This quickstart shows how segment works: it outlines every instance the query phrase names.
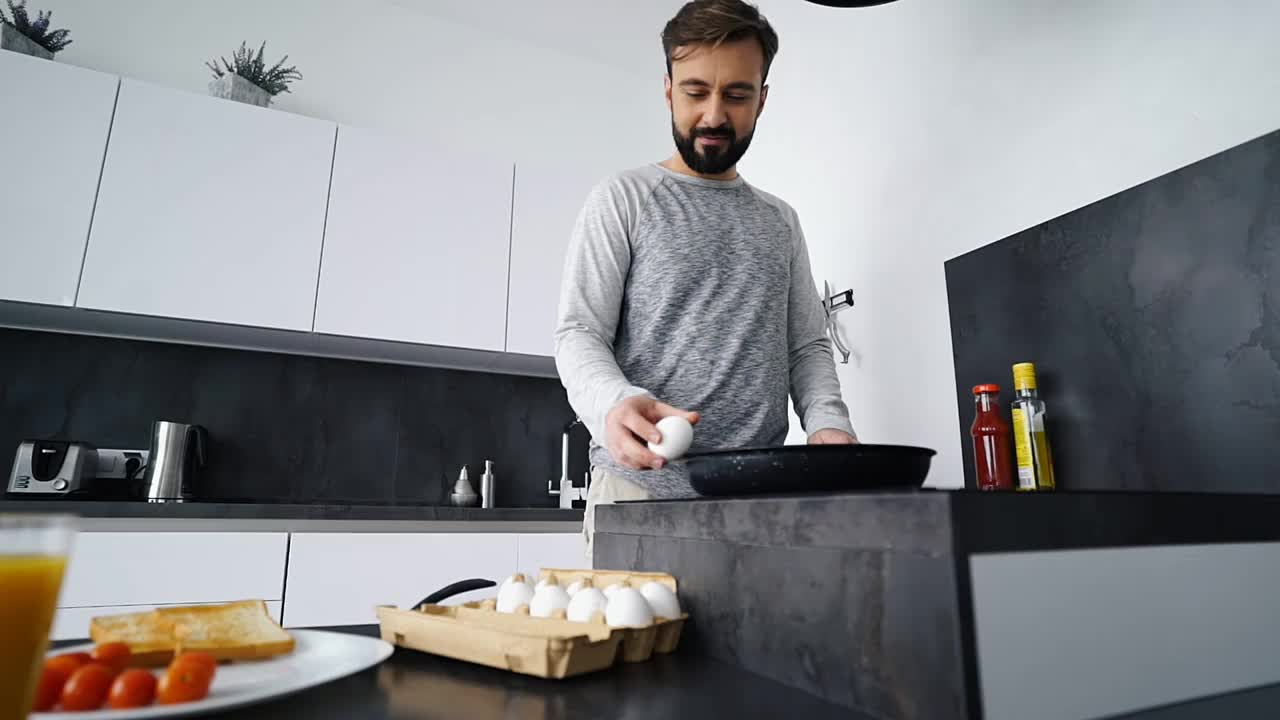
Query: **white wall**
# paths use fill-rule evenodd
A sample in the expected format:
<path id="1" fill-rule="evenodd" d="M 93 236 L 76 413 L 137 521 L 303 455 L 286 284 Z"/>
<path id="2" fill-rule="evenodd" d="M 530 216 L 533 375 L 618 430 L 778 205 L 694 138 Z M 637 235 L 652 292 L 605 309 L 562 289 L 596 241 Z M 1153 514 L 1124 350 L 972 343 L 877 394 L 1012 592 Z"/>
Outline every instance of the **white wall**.
<path id="1" fill-rule="evenodd" d="M 801 213 L 818 277 L 855 290 L 858 306 L 841 317 L 858 356 L 839 373 L 860 434 L 865 441 L 922 444 L 941 451 L 930 482 L 943 487 L 961 484 L 961 452 L 943 268 L 944 260 L 1280 127 L 1280 45 L 1272 37 L 1280 22 L 1280 4 L 1270 0 L 906 0 L 860 11 L 824 8 L 793 0 L 760 0 L 782 37 L 768 107 L 742 171 L 751 181 L 788 199 Z M 307 77 L 279 101 L 279 108 L 353 124 L 444 138 L 483 153 L 574 164 L 600 174 L 663 157 L 671 152 L 657 34 L 680 0 L 547 0 L 537 3 L 454 0 L 295 0 L 206 2 L 58 0 L 55 19 L 73 29 L 75 42 L 60 60 L 203 93 L 206 58 L 228 53 L 242 40 L 268 39 L 271 57 L 287 52 Z M 963 378 L 965 384 L 1010 378 Z"/>
<path id="2" fill-rule="evenodd" d="M 782 44 L 772 76 L 770 102 L 742 171 L 749 179 L 793 202 L 806 229 L 819 284 L 825 275 L 840 289 L 853 286 L 857 307 L 840 315 L 858 358 L 839 372 L 859 433 L 865 441 L 919 444 L 939 449 L 931 484 L 958 487 L 962 482 L 960 443 L 943 261 L 1280 127 L 1280 46 L 1273 33 L 1280 24 L 1280 4 L 1270 0 L 1175 2 L 1156 0 L 905 0 L 877 8 L 839 11 L 786 0 L 763 0 L 762 7 L 780 32 Z M 1010 383 L 1011 377 L 974 378 L 962 381 Z"/>

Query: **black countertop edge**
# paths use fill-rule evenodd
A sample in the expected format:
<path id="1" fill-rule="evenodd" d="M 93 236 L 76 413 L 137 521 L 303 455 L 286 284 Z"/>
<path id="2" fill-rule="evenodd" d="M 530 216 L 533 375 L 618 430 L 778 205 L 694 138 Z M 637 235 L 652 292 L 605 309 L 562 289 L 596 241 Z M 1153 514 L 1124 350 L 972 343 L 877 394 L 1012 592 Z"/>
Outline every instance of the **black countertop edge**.
<path id="1" fill-rule="evenodd" d="M 706 498 L 681 502 L 630 502 L 599 507 L 597 514 L 597 530 L 614 534 L 653 535 L 754 545 L 858 548 L 965 555 L 975 554 L 1177 545 L 1280 542 L 1280 494 L 1113 491 L 1066 491 L 1030 493 L 922 489 L 914 491 L 880 491 L 856 493 L 770 495 Z"/>
<path id="2" fill-rule="evenodd" d="M 88 518 L 122 518 L 254 520 L 261 519 L 296 520 L 426 521 L 465 522 L 574 522 L 583 520 L 583 511 L 557 508 L 503 508 L 485 509 L 470 507 L 345 504 L 336 503 L 308 504 L 188 502 L 184 503 L 149 503 L 134 501 L 4 500 L 0 501 L 0 512 L 34 512 L 69 513 Z"/>
<path id="3" fill-rule="evenodd" d="M 951 503 L 954 549 L 957 554 L 976 554 L 1181 545 L 1280 542 L 1280 495 L 1181 492 L 1087 491 L 1041 493 L 982 493 L 969 491 L 952 493 Z"/>

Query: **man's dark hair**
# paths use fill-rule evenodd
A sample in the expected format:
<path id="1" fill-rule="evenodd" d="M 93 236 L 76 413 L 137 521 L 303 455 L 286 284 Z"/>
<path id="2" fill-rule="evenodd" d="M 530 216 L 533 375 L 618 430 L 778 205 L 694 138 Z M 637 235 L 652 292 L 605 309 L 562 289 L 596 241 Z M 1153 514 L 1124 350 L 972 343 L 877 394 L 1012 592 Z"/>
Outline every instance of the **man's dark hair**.
<path id="1" fill-rule="evenodd" d="M 762 48 L 764 60 L 762 82 L 767 76 L 772 61 L 777 52 L 779 43 L 777 34 L 758 8 L 742 0 L 693 0 L 683 6 L 664 28 L 662 38 L 666 58 L 667 74 L 671 74 L 672 62 L 682 60 L 698 45 L 718 46 L 723 43 L 755 38 Z"/>

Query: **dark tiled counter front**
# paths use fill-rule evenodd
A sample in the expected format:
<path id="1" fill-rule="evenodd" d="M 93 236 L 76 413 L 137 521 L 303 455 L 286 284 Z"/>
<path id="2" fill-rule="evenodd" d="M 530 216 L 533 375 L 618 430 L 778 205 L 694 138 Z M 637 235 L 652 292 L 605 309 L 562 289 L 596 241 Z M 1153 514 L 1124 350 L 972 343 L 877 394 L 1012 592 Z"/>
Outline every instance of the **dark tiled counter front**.
<path id="1" fill-rule="evenodd" d="M 79 514 L 86 529 L 95 530 L 263 530 L 322 531 L 328 529 L 351 531 L 410 531 L 416 529 L 439 531 L 486 531 L 557 532 L 572 531 L 581 524 L 583 511 L 554 508 L 496 508 L 492 509 L 405 505 L 230 503 L 157 503 L 98 501 L 27 501 L 0 499 L 0 512 L 51 512 Z"/>
<path id="2" fill-rule="evenodd" d="M 634 503 L 599 507 L 593 559 L 596 567 L 667 571 L 679 578 L 681 597 L 694 621 L 687 630 L 688 647 L 876 717 L 940 720 L 983 717 L 976 655 L 971 558 L 1019 552 L 1166 545 L 1280 541 L 1280 496 L 1112 493 L 1003 494 L 923 491 L 919 492 Z"/>

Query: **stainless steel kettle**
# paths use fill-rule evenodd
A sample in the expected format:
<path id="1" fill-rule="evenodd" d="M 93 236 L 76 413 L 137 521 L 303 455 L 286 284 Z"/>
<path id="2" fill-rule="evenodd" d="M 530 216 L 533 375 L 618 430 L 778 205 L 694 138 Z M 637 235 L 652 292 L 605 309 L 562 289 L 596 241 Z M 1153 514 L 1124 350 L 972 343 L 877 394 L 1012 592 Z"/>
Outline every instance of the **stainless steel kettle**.
<path id="1" fill-rule="evenodd" d="M 207 431 L 203 426 L 166 421 L 156 421 L 153 425 L 149 462 L 144 475 L 145 499 L 149 502 L 183 502 L 193 499 L 197 485 L 199 473 L 207 461 Z"/>

